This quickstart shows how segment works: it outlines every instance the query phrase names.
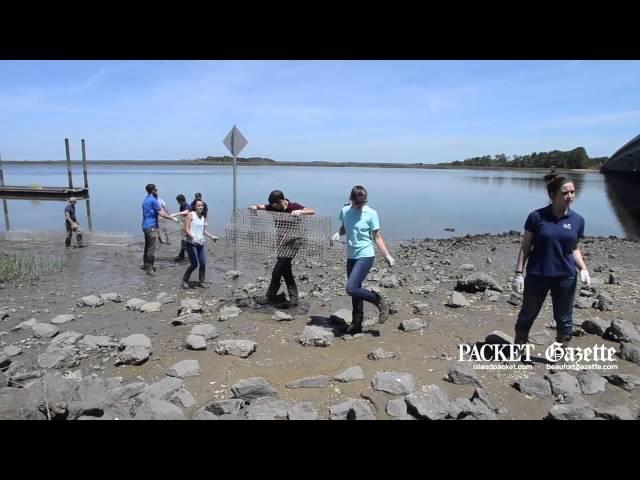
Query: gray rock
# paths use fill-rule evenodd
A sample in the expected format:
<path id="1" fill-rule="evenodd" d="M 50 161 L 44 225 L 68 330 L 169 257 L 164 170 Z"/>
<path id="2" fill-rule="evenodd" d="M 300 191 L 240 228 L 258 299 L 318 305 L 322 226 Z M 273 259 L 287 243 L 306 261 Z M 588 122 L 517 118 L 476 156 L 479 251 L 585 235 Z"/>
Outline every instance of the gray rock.
<path id="1" fill-rule="evenodd" d="M 371 360 L 377 360 L 395 358 L 396 356 L 397 355 L 393 352 L 389 352 L 385 351 L 381 348 L 380 348 L 368 353 L 367 358 Z"/>
<path id="2" fill-rule="evenodd" d="M 537 345 L 549 345 L 556 340 L 545 330 L 535 332 L 531 333 L 528 338 L 530 343 Z"/>
<path id="3" fill-rule="evenodd" d="M 517 389 L 524 394 L 540 398 L 551 398 L 552 394 L 552 391 L 550 383 L 547 379 L 539 376 L 535 376 L 523 379 L 516 382 Z"/>
<path id="4" fill-rule="evenodd" d="M 464 271 L 471 271 L 475 270 L 475 266 L 472 264 L 462 264 L 459 266 L 459 270 Z"/>
<path id="5" fill-rule="evenodd" d="M 27 329 L 32 329 L 33 325 L 34 325 L 39 322 L 34 318 L 31 318 L 31 319 L 24 321 L 21 322 L 12 328 L 11 331 L 17 331 Z"/>
<path id="6" fill-rule="evenodd" d="M 550 375 L 545 375 L 545 377 L 550 383 L 553 394 L 557 396 L 569 394 L 581 394 L 581 389 L 577 378 L 565 372 L 558 372 Z"/>
<path id="7" fill-rule="evenodd" d="M 594 303 L 592 299 L 585 297 L 579 297 L 575 300 L 574 304 L 576 308 L 581 309 L 587 309 L 591 308 L 593 303 Z"/>
<path id="8" fill-rule="evenodd" d="M 187 313 L 176 318 L 172 320 L 171 324 L 175 326 L 182 325 L 191 324 L 195 324 L 199 323 L 203 321 L 201 314 L 197 313 Z"/>
<path id="9" fill-rule="evenodd" d="M 398 399 L 393 399 L 388 402 L 386 406 L 386 412 L 389 416 L 396 417 L 403 417 L 407 415 L 407 404 L 404 398 L 396 398 Z"/>
<path id="10" fill-rule="evenodd" d="M 218 420 L 246 420 L 246 417 L 245 417 L 238 415 L 230 415 L 226 414 L 218 417 Z"/>
<path id="11" fill-rule="evenodd" d="M 500 292 L 488 289 L 483 292 L 482 299 L 485 301 L 495 302 L 499 300 L 500 298 Z"/>
<path id="12" fill-rule="evenodd" d="M 170 402 L 156 399 L 152 399 L 146 402 L 145 402 L 136 410 L 135 419 L 138 420 L 184 420 L 185 418 L 184 414 L 181 408 Z"/>
<path id="13" fill-rule="evenodd" d="M 215 338 L 219 336 L 219 334 L 215 326 L 208 324 L 203 324 L 199 325 L 195 325 L 191 330 L 191 335 L 198 335 L 203 336 L 207 340 Z"/>
<path id="14" fill-rule="evenodd" d="M 173 377 L 167 377 L 155 383 L 145 386 L 140 395 L 143 398 L 153 398 L 167 401 L 177 392 L 182 389 L 184 384 L 183 380 Z"/>
<path id="15" fill-rule="evenodd" d="M 8 378 L 4 373 L 0 371 L 0 388 L 4 388 L 7 387 L 8 383 Z"/>
<path id="16" fill-rule="evenodd" d="M 611 323 L 610 321 L 602 320 L 598 318 L 591 318 L 583 321 L 581 327 L 584 331 L 590 334 L 594 334 L 599 336 L 603 336 L 606 330 L 610 327 Z"/>
<path id="17" fill-rule="evenodd" d="M 186 389 L 182 388 L 182 389 L 178 391 L 170 398 L 170 402 L 187 409 L 197 405 L 197 403 L 193 396 Z"/>
<path id="18" fill-rule="evenodd" d="M 421 286 L 412 287 L 410 290 L 410 294 L 430 295 L 436 292 L 437 288 L 433 285 L 419 285 Z"/>
<path id="19" fill-rule="evenodd" d="M 488 344 L 497 345 L 513 344 L 515 339 L 511 336 L 501 331 L 493 331 L 486 337 L 484 342 Z"/>
<path id="20" fill-rule="evenodd" d="M 220 309 L 219 314 L 219 318 L 218 316 L 219 321 L 226 321 L 232 318 L 236 318 L 240 315 L 241 311 L 238 307 L 232 306 L 225 306 Z"/>
<path id="21" fill-rule="evenodd" d="M 22 349 L 18 346 L 12 344 L 7 346 L 3 349 L 4 354 L 9 357 L 13 357 L 18 355 L 22 353 Z"/>
<path id="22" fill-rule="evenodd" d="M 464 398 L 458 398 L 450 403 L 450 409 L 449 416 L 455 419 L 478 420 L 497 420 L 496 415 L 483 402 L 478 399 L 472 400 L 468 400 Z"/>
<path id="23" fill-rule="evenodd" d="M 400 282 L 396 276 L 397 275 L 390 275 L 382 278 L 379 282 L 379 286 L 386 288 L 396 288 L 400 286 Z"/>
<path id="24" fill-rule="evenodd" d="M 185 378 L 199 376 L 200 374 L 199 361 L 191 359 L 181 360 L 183 361 L 178 362 L 171 367 L 166 372 L 168 376 L 180 378 Z"/>
<path id="25" fill-rule="evenodd" d="M 427 322 L 422 320 L 418 318 L 410 318 L 412 319 L 403 320 L 400 325 L 400 329 L 406 332 L 409 332 L 423 329 L 428 326 Z"/>
<path id="26" fill-rule="evenodd" d="M 52 325 L 53 324 L 62 324 L 75 320 L 75 316 L 73 315 L 59 315 L 55 317 L 51 320 Z"/>
<path id="27" fill-rule="evenodd" d="M 333 377 L 334 380 L 341 382 L 350 382 L 364 379 L 364 374 L 362 368 L 359 366 L 355 366 L 349 368 L 338 374 Z"/>
<path id="28" fill-rule="evenodd" d="M 104 300 L 98 296 L 93 295 L 81 297 L 76 306 L 83 307 L 89 307 L 93 308 L 98 307 L 104 305 Z"/>
<path id="29" fill-rule="evenodd" d="M 329 321 L 335 323 L 343 325 L 350 325 L 352 322 L 352 311 L 349 309 L 340 309 L 335 312 L 330 316 Z"/>
<path id="30" fill-rule="evenodd" d="M 270 318 L 273 320 L 278 321 L 289 321 L 294 320 L 292 316 L 286 313 L 280 311 L 276 311 L 274 315 Z"/>
<path id="31" fill-rule="evenodd" d="M 7 356 L 4 352 L 0 352 L 0 369 L 4 369 L 8 367 L 9 367 L 12 362 L 8 355 Z"/>
<path id="32" fill-rule="evenodd" d="M 592 407 L 579 404 L 566 404 L 564 405 L 554 405 L 549 411 L 547 415 L 547 419 L 560 420 L 590 420 L 595 418 L 595 413 Z"/>
<path id="33" fill-rule="evenodd" d="M 508 303 L 515 306 L 521 306 L 522 304 L 523 299 L 523 295 L 515 292 L 511 292 L 509 299 L 507 302 Z"/>
<path id="34" fill-rule="evenodd" d="M 474 385 L 478 387 L 482 386 L 480 381 L 475 373 L 472 368 L 468 365 L 464 363 L 460 362 L 456 362 L 449 368 L 447 380 L 455 384 L 462 385 Z"/>
<path id="35" fill-rule="evenodd" d="M 192 418 L 192 420 L 218 420 L 218 417 L 215 415 L 206 410 L 202 409 L 201 408 Z"/>
<path id="36" fill-rule="evenodd" d="M 132 347 L 127 347 L 122 351 L 118 355 L 116 359 L 115 365 L 131 365 L 138 366 L 143 364 L 147 361 L 151 354 L 151 352 L 149 349 L 142 346 L 130 346 Z"/>
<path id="37" fill-rule="evenodd" d="M 231 279 L 235 279 L 239 278 L 240 275 L 241 277 L 241 272 L 234 270 L 229 270 L 224 274 L 224 278 L 228 280 Z"/>
<path id="38" fill-rule="evenodd" d="M 446 393 L 441 390 L 437 385 L 428 385 L 417 391 L 406 396 L 405 400 L 407 404 L 409 413 L 418 418 L 423 419 L 434 420 L 443 419 L 449 414 L 450 410 L 449 402 Z"/>
<path id="39" fill-rule="evenodd" d="M 161 292 L 156 296 L 155 300 L 163 304 L 175 303 L 175 296 L 167 293 L 168 292 Z"/>
<path id="40" fill-rule="evenodd" d="M 142 334 L 132 334 L 120 340 L 120 348 L 122 349 L 132 347 L 142 347 L 146 348 L 150 350 L 152 349 L 152 345 L 150 339 L 146 336 Z"/>
<path id="41" fill-rule="evenodd" d="M 482 402 L 489 410 L 495 411 L 496 410 L 493 405 L 489 398 L 487 391 L 483 388 L 476 388 L 471 398 L 471 402 L 476 401 Z"/>
<path id="42" fill-rule="evenodd" d="M 312 402 L 302 402 L 288 406 L 288 420 L 317 420 L 319 417 L 317 410 Z"/>
<path id="43" fill-rule="evenodd" d="M 634 420 L 632 413 L 627 406 L 617 405 L 619 406 L 595 407 L 595 413 L 596 417 L 603 418 L 607 420 Z"/>
<path id="44" fill-rule="evenodd" d="M 609 382 L 626 390 L 627 391 L 631 391 L 640 386 L 640 377 L 634 375 L 628 374 L 612 374 L 608 375 L 603 375 Z"/>
<path id="45" fill-rule="evenodd" d="M 354 400 L 349 400 L 329 406 L 329 420 L 375 420 L 376 418 L 369 405 L 366 401 L 359 399 Z"/>
<path id="46" fill-rule="evenodd" d="M 200 335 L 194 335 L 192 334 L 187 336 L 185 343 L 187 348 L 191 350 L 207 350 L 207 343 L 205 337 Z"/>
<path id="47" fill-rule="evenodd" d="M 240 399 L 227 399 L 223 400 L 218 400 L 210 402 L 205 408 L 208 411 L 215 415 L 219 416 L 227 414 L 232 415 L 239 415 L 241 409 L 245 404 L 244 400 Z"/>
<path id="48" fill-rule="evenodd" d="M 620 349 L 618 353 L 621 359 L 629 361 L 640 365 L 640 347 L 629 343 L 620 343 Z"/>
<path id="49" fill-rule="evenodd" d="M 75 366 L 79 363 L 79 359 L 77 357 L 77 352 L 74 348 L 63 347 L 57 348 L 39 355 L 37 359 L 38 366 L 41 368 L 51 368 L 56 369 L 67 368 L 71 368 Z"/>
<path id="50" fill-rule="evenodd" d="M 379 372 L 372 378 L 372 387 L 374 390 L 381 391 L 397 395 L 406 395 L 415 391 L 415 382 L 414 377 L 410 374 L 402 372 Z"/>
<path id="51" fill-rule="evenodd" d="M 116 303 L 120 303 L 123 301 L 122 297 L 118 293 L 112 292 L 108 293 L 99 295 L 102 300 L 105 301 L 110 301 Z"/>
<path id="52" fill-rule="evenodd" d="M 110 336 L 101 336 L 85 335 L 79 342 L 80 345 L 90 348 L 113 347 L 117 347 L 118 343 Z"/>
<path id="53" fill-rule="evenodd" d="M 45 323 L 35 323 L 32 327 L 34 337 L 39 338 L 51 338 L 59 333 L 59 329 L 55 326 L 51 324 Z"/>
<path id="54" fill-rule="evenodd" d="M 129 310 L 138 311 L 142 305 L 144 305 L 148 301 L 137 298 L 131 298 L 131 299 L 127 301 L 125 305 L 125 309 Z"/>
<path id="55" fill-rule="evenodd" d="M 247 409 L 247 419 L 252 420 L 283 420 L 288 418 L 288 405 L 285 401 L 266 396 L 257 398 L 251 402 Z"/>
<path id="56" fill-rule="evenodd" d="M 58 348 L 66 346 L 73 346 L 82 339 L 83 339 L 84 335 L 80 333 L 72 331 L 66 331 L 59 334 L 51 340 L 50 344 L 47 350 L 52 349 Z"/>
<path id="57" fill-rule="evenodd" d="M 625 343 L 628 343 L 640 341 L 640 335 L 633 324 L 629 321 L 617 319 L 612 321 L 610 326 L 605 333 L 604 337 L 614 341 Z"/>
<path id="58" fill-rule="evenodd" d="M 606 386 L 607 382 L 605 378 L 593 372 L 582 372 L 577 377 L 582 393 L 586 395 L 590 395 L 606 391 Z"/>
<path id="59" fill-rule="evenodd" d="M 294 389 L 301 388 L 324 388 L 328 386 L 330 381 L 330 377 L 326 375 L 319 375 L 317 376 L 307 377 L 290 382 L 285 385 L 286 388 Z"/>
<path id="60" fill-rule="evenodd" d="M 228 355 L 237 356 L 242 358 L 246 358 L 254 352 L 256 351 L 257 343 L 249 340 L 224 340 L 216 342 L 215 346 L 215 352 L 222 355 Z"/>
<path id="61" fill-rule="evenodd" d="M 162 303 L 160 302 L 146 302 L 146 303 L 140 306 L 139 310 L 142 312 L 147 313 L 160 312 L 162 309 Z"/>
<path id="62" fill-rule="evenodd" d="M 267 380 L 261 377 L 253 377 L 244 379 L 231 386 L 231 389 L 235 398 L 239 398 L 249 402 L 257 398 L 265 396 L 270 396 L 276 398 L 278 397 L 277 391 L 273 387 Z"/>
<path id="63" fill-rule="evenodd" d="M 185 299 L 180 302 L 180 306 L 177 313 L 178 317 L 191 313 L 202 313 L 204 310 L 204 305 L 201 299 Z"/>
<path id="64" fill-rule="evenodd" d="M 461 293 L 457 292 L 453 292 L 449 294 L 446 303 L 446 305 L 450 307 L 457 308 L 471 305 L 466 298 Z"/>
<path id="65" fill-rule="evenodd" d="M 459 280 L 458 280 L 455 290 L 473 293 L 489 289 L 501 292 L 503 291 L 498 282 L 490 275 L 480 272 L 475 272 Z"/>
<path id="66" fill-rule="evenodd" d="M 603 311 L 613 311 L 614 307 L 613 298 L 608 294 L 604 293 L 600 293 L 596 298 L 596 303 L 595 301 L 594 308 Z"/>
<path id="67" fill-rule="evenodd" d="M 306 326 L 303 331 L 298 341 L 303 345 L 308 346 L 325 347 L 329 346 L 333 343 L 335 336 L 331 330 L 317 326 Z"/>
<path id="68" fill-rule="evenodd" d="M 430 313 L 431 307 L 428 303 L 427 303 L 420 302 L 413 305 L 414 311 L 413 309 L 413 314 L 420 315 L 426 315 Z"/>

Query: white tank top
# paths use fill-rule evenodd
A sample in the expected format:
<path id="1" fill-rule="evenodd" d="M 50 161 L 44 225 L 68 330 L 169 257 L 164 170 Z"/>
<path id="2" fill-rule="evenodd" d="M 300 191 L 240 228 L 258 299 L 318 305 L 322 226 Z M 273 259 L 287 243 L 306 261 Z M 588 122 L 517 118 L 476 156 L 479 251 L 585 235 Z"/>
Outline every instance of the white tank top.
<path id="1" fill-rule="evenodd" d="M 191 224 L 190 228 L 194 239 L 200 241 L 198 242 L 204 243 L 205 238 L 204 237 L 204 231 L 207 225 L 206 221 L 204 217 L 198 218 L 197 213 L 193 212 L 188 213 L 191 217 Z"/>

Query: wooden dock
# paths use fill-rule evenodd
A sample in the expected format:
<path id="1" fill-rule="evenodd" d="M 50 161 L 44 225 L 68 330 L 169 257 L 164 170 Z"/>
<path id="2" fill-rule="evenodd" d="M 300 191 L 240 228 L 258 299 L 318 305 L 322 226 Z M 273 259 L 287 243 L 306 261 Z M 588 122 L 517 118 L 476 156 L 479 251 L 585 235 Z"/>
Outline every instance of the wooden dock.
<path id="1" fill-rule="evenodd" d="M 74 187 L 76 188 L 62 187 L 56 187 L 40 186 L 36 187 L 28 186 L 0 186 L 0 198 L 9 199 L 66 199 L 72 196 L 79 198 L 79 199 L 88 197 L 88 188 Z"/>

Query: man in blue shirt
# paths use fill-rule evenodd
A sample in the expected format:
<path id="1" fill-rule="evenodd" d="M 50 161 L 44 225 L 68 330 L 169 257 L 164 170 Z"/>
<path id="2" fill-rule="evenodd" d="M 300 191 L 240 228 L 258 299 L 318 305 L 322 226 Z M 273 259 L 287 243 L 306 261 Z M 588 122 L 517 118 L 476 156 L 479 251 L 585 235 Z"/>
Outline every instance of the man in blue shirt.
<path id="1" fill-rule="evenodd" d="M 142 224 L 142 228 L 145 238 L 145 244 L 143 258 L 145 272 L 149 275 L 153 277 L 155 269 L 154 265 L 156 241 L 156 232 L 158 228 L 158 215 L 175 221 L 175 219 L 164 212 L 158 200 L 158 190 L 155 184 L 147 184 L 145 188 L 147 192 L 147 196 L 142 203 L 142 211 L 143 217 Z"/>

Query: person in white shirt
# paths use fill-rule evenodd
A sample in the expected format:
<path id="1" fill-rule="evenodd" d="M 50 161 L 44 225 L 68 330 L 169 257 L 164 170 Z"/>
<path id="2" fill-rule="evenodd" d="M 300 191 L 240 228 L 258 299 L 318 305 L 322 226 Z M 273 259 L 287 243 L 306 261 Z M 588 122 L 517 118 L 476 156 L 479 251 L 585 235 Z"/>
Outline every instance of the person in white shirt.
<path id="1" fill-rule="evenodd" d="M 199 281 L 197 285 L 201 288 L 205 288 L 206 257 L 205 240 L 205 236 L 215 241 L 218 238 L 207 231 L 207 221 L 203 214 L 204 205 L 201 199 L 195 202 L 195 210 L 187 213 L 185 220 L 184 229 L 186 244 L 186 250 L 190 260 L 190 264 L 183 277 L 182 283 L 182 287 L 186 289 L 190 288 L 189 280 L 192 273 L 195 269 L 199 267 Z"/>

